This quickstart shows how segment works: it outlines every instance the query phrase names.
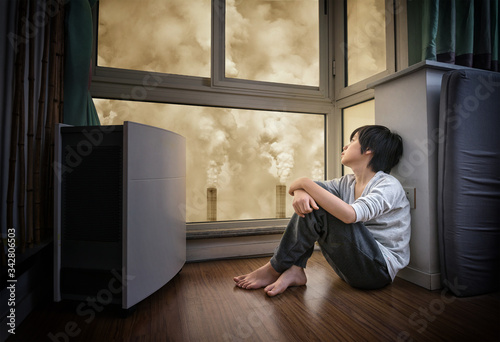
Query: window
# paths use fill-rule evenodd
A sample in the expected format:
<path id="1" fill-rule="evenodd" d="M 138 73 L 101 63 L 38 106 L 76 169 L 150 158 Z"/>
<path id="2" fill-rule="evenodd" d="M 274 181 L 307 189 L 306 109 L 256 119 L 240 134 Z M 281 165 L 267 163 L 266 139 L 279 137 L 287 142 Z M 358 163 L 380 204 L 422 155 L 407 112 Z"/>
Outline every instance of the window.
<path id="1" fill-rule="evenodd" d="M 346 6 L 347 17 L 345 30 L 347 45 L 347 60 L 346 85 L 349 86 L 386 70 L 387 66 L 386 61 L 386 35 L 385 0 L 346 0 Z"/>
<path id="2" fill-rule="evenodd" d="M 294 212 L 286 188 L 290 181 L 301 176 L 324 180 L 326 173 L 325 146 L 328 117 L 332 112 L 332 104 L 328 96 L 328 30 L 322 29 L 327 23 L 323 0 L 244 1 L 198 0 L 192 2 L 153 0 L 144 1 L 100 0 L 96 30 L 96 65 L 91 89 L 102 124 L 119 124 L 127 120 L 165 128 L 187 137 L 187 222 L 266 219 L 289 217 Z"/>
<path id="3" fill-rule="evenodd" d="M 210 0 L 171 0 L 167 1 L 149 0 L 144 1 L 130 0 L 100 0 L 99 5 L 98 51 L 98 58 L 97 62 L 99 66 L 193 76 L 210 77 L 211 31 Z"/>
<path id="4" fill-rule="evenodd" d="M 324 100 L 329 97 L 329 61 L 331 57 L 328 52 L 329 40 L 327 0 L 256 0 L 234 1 L 214 0 L 213 16 L 212 65 L 212 86 L 218 89 L 258 93 L 268 96 L 274 94 L 280 97 L 299 97 L 303 99 Z"/>
<path id="5" fill-rule="evenodd" d="M 314 0 L 298 1 L 247 0 L 230 2 L 226 3 L 225 52 L 225 76 L 231 78 L 314 86 L 319 87 L 319 23 L 318 10 L 319 2 Z"/>
<path id="6" fill-rule="evenodd" d="M 319 9 L 324 7 L 324 0 L 248 0 L 244 1 L 198 0 L 188 2 L 181 0 L 162 1 L 158 0 L 135 1 L 100 0 L 99 7 L 97 38 L 97 66 L 170 74 L 169 81 L 180 84 L 172 75 L 212 78 L 212 86 L 279 92 L 280 97 L 286 94 L 325 98 L 328 72 L 328 58 L 327 54 L 328 38 L 326 14 Z M 183 86 L 200 84 L 194 79 L 182 78 Z M 209 7 L 213 4 L 212 13 Z"/>
<path id="7" fill-rule="evenodd" d="M 292 216 L 291 197 L 284 191 L 277 198 L 277 189 L 286 187 L 289 182 L 301 176 L 306 176 L 319 180 L 323 180 L 325 167 L 324 160 L 324 115 L 317 115 L 206 107 L 130 101 L 104 100 L 96 99 L 95 102 L 102 124 L 121 124 L 125 121 L 132 121 L 155 126 L 173 131 L 186 137 L 187 151 L 187 222 L 280 218 Z"/>
<path id="8" fill-rule="evenodd" d="M 404 26 L 401 19 L 406 16 L 406 6 L 405 1 L 397 0 L 346 0 L 342 1 L 335 1 L 335 39 L 343 43 L 338 44 L 335 52 L 336 58 L 336 77 L 335 81 L 336 89 L 335 95 L 337 101 L 349 96 L 366 91 L 371 91 L 366 87 L 369 83 L 395 72 L 397 59 L 401 68 L 405 65 L 396 55 L 397 50 L 399 55 L 404 48 L 399 42 L 404 39 L 399 36 L 396 48 L 395 30 L 401 31 Z M 371 94 L 365 97 L 365 100 L 374 96 Z"/>

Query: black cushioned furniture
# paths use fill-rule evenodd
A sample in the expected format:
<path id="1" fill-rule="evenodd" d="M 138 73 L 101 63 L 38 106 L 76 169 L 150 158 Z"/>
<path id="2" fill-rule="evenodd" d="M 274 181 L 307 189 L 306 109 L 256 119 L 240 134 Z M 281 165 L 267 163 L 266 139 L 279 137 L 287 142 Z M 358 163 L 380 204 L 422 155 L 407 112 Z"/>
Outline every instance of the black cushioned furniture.
<path id="1" fill-rule="evenodd" d="M 441 270 L 443 286 L 448 288 L 457 296 L 464 297 L 500 291 L 500 73 L 469 69 L 462 69 L 449 72 L 443 76 L 441 90 L 439 122 L 440 136 L 438 163 L 438 230 Z"/>

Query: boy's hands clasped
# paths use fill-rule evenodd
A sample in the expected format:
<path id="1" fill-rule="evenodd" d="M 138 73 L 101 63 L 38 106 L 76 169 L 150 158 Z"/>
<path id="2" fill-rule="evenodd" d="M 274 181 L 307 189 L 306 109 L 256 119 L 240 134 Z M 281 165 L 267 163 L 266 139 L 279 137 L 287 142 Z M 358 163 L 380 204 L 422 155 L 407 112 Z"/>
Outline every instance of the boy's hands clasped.
<path id="1" fill-rule="evenodd" d="M 293 200 L 292 205 L 296 214 L 304 218 L 306 214 L 310 213 L 314 210 L 320 209 L 319 208 L 316 202 L 310 194 L 304 190 L 304 183 L 311 180 L 305 177 L 297 179 L 290 184 L 289 190 L 289 194 L 293 196 Z"/>
<path id="2" fill-rule="evenodd" d="M 294 209 L 295 213 L 301 217 L 305 217 L 306 214 L 310 213 L 314 210 L 320 209 L 319 208 L 314 199 L 304 190 L 298 189 L 293 192 L 294 197 L 292 205 Z"/>

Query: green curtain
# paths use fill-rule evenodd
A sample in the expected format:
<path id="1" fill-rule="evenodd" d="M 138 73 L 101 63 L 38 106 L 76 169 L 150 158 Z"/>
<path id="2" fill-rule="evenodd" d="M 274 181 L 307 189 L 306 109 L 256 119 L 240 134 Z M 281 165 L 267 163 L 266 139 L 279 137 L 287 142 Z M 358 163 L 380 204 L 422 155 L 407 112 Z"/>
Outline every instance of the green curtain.
<path id="1" fill-rule="evenodd" d="M 409 65 L 415 64 L 423 60 L 431 60 L 489 70 L 498 71 L 499 39 L 499 9 L 498 0 L 408 0 L 408 31 L 409 51 Z"/>
<path id="2" fill-rule="evenodd" d="M 65 8 L 66 12 L 65 33 L 65 58 L 64 81 L 64 114 L 63 123 L 78 126 L 87 125 L 100 125 L 99 119 L 89 90 L 90 81 L 92 42 L 92 8 L 97 0 L 69 0 Z"/>

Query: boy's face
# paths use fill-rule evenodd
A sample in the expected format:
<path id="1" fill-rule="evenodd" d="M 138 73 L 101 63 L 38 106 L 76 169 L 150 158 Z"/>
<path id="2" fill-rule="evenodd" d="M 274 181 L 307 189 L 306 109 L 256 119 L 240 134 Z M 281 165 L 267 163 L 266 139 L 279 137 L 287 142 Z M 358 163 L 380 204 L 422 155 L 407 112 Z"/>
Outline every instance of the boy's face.
<path id="1" fill-rule="evenodd" d="M 349 144 L 345 145 L 341 154 L 341 163 L 346 166 L 351 167 L 355 164 L 358 164 L 368 158 L 368 162 L 371 155 L 371 151 L 367 150 L 362 155 L 361 150 L 361 146 L 358 139 L 358 133 L 356 133 L 351 140 Z"/>

